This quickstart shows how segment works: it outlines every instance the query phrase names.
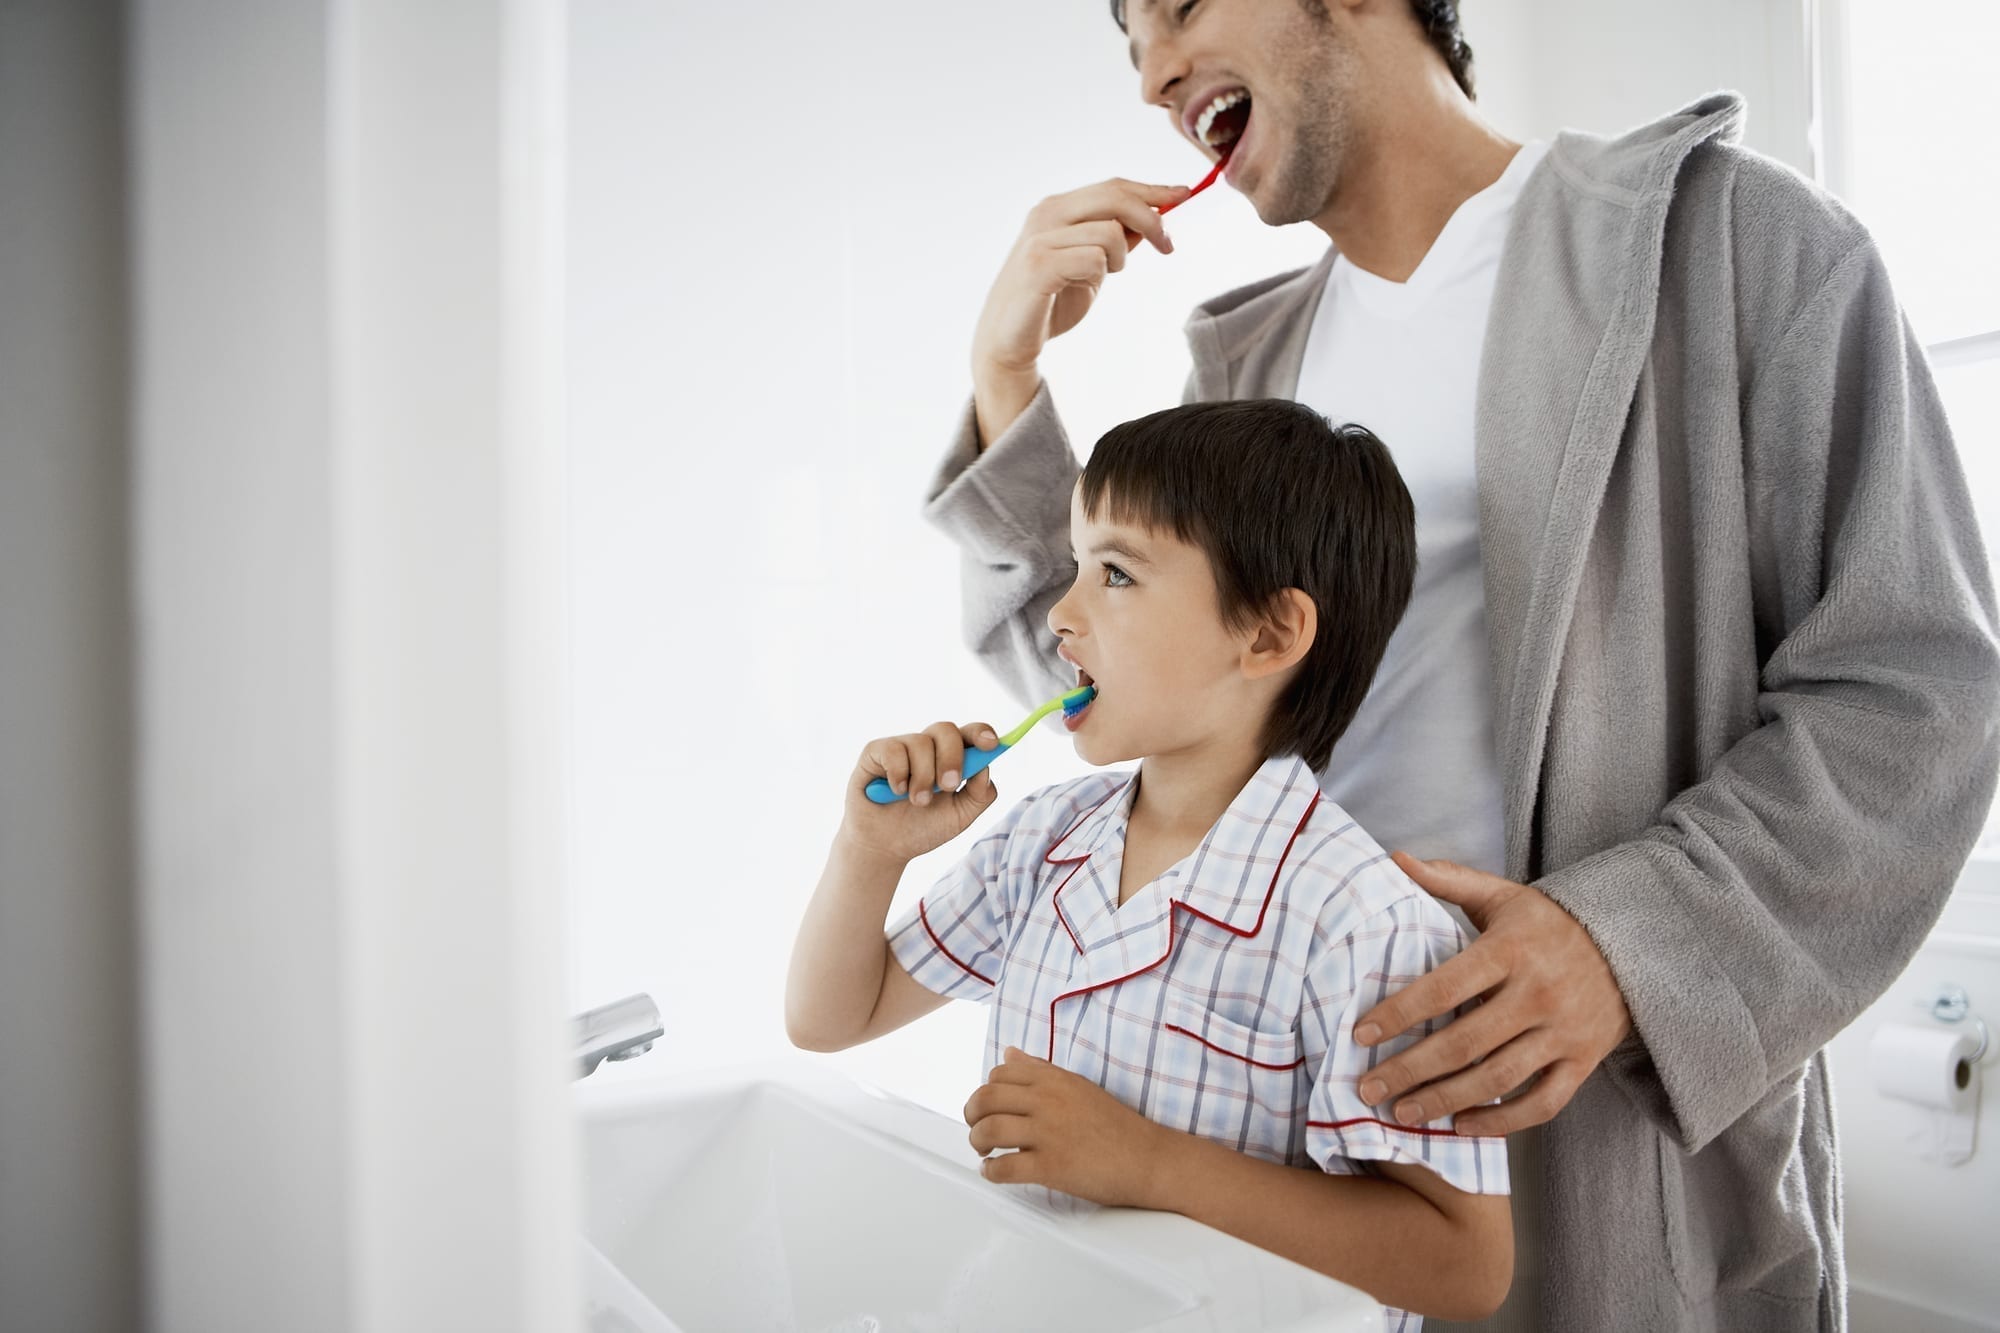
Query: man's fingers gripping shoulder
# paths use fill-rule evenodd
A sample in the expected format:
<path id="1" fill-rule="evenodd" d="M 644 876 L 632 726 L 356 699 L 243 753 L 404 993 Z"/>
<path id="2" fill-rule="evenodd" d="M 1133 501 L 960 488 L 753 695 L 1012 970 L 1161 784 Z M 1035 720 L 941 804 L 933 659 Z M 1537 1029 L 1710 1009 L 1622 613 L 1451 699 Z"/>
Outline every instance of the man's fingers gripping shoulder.
<path id="1" fill-rule="evenodd" d="M 1368 1011 L 1356 1025 L 1354 1038 L 1363 1045 L 1374 1045 L 1404 1032 L 1412 1027 L 1455 1010 L 1500 983 L 1507 971 L 1497 956 L 1481 947 L 1481 940 L 1475 943 Z"/>

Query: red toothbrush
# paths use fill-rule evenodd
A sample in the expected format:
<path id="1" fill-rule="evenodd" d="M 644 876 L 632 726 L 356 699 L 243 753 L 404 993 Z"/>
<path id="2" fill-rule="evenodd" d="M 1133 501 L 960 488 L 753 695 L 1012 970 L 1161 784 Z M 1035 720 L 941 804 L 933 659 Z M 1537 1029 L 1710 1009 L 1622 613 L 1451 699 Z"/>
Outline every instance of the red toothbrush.
<path id="1" fill-rule="evenodd" d="M 1180 200 L 1160 208 L 1157 212 L 1162 216 L 1201 193 L 1216 181 L 1224 169 L 1228 160 L 1229 154 L 1225 152 L 1213 165 L 1209 172 Z"/>

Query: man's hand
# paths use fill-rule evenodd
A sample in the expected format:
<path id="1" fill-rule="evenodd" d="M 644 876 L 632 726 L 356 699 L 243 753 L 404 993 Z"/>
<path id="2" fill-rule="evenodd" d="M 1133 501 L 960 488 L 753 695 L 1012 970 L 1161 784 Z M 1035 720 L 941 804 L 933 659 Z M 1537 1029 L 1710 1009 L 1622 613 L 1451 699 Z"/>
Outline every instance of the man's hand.
<path id="1" fill-rule="evenodd" d="M 998 797 L 988 769 L 959 786 L 967 748 L 989 750 L 998 744 L 999 736 L 987 723 L 960 726 L 940 721 L 920 733 L 881 738 L 867 743 L 848 781 L 840 840 L 855 850 L 883 860 L 907 862 L 957 837 Z M 908 799 L 884 805 L 874 804 L 865 793 L 868 784 L 879 777 Z"/>
<path id="2" fill-rule="evenodd" d="M 1032 401 L 1039 384 L 1038 360 L 1047 341 L 1072 329 L 1086 315 L 1107 275 L 1123 269 L 1131 247 L 1146 239 L 1164 254 L 1173 248 L 1157 209 L 1186 198 L 1188 187 L 1150 185 L 1116 178 L 1043 200 L 1033 208 L 989 293 L 975 332 L 972 357 L 976 411 L 983 445 L 994 441 Z"/>
<path id="3" fill-rule="evenodd" d="M 1394 1119 L 1418 1126 L 1460 1112 L 1455 1127 L 1464 1135 L 1503 1135 L 1550 1120 L 1568 1101 L 1585 1078 L 1632 1029 L 1629 1012 L 1605 959 L 1580 924 L 1546 895 L 1528 886 L 1442 860 L 1426 862 L 1397 852 L 1394 862 L 1426 891 L 1463 908 L 1482 934 L 1460 954 L 1371 1009 L 1355 1026 L 1356 1041 L 1371 1046 L 1482 995 L 1482 1003 L 1414 1046 L 1371 1069 L 1358 1092 L 1371 1106 L 1394 1102 Z M 1533 1089 L 1498 1106 L 1483 1106 L 1534 1079 Z"/>
<path id="4" fill-rule="evenodd" d="M 1094 1082 L 1009 1046 L 1001 1063 L 968 1101 L 964 1110 L 973 1148 L 984 1155 L 998 1149 L 1019 1149 L 982 1162 L 983 1175 L 994 1182 L 1038 1184 L 1108 1206 L 1146 1206 L 1143 1187 L 1158 1161 L 1154 1144 L 1162 1128 L 1121 1103 Z"/>

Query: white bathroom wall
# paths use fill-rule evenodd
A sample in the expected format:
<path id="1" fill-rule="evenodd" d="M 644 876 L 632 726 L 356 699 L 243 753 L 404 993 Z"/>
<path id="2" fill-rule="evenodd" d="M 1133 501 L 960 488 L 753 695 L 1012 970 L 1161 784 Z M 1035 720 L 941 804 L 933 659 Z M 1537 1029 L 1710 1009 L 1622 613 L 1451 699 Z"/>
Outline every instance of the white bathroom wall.
<path id="1" fill-rule="evenodd" d="M 561 9 L 545 0 L 451 6 L 360 0 L 245 6 L 210 0 L 143 0 L 131 12 L 133 555 L 144 1137 L 144 1326 L 165 1333 L 246 1330 L 557 1330 L 575 1322 L 573 1166 L 561 970 L 559 584 L 561 495 L 555 376 Z"/>
<path id="2" fill-rule="evenodd" d="M 1474 51 L 1480 101 L 1494 121 L 1520 135 L 1546 137 L 1565 127 L 1609 135 L 1669 112 L 1712 90 L 1729 89 L 1744 95 L 1748 110 L 1744 144 L 1811 175 L 1808 0 L 1685 0 L 1667 5 L 1651 0 L 1470 0 L 1461 6 L 1465 30 Z"/>

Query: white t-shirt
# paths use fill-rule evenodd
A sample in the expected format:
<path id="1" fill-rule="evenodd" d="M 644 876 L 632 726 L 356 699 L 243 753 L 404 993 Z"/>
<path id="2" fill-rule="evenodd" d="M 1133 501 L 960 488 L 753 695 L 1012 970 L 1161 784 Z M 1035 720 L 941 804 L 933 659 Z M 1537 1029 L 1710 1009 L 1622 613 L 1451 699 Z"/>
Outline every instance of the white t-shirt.
<path id="1" fill-rule="evenodd" d="M 1415 503 L 1419 562 L 1412 597 L 1362 708 L 1334 750 L 1320 786 L 1384 847 L 1504 874 L 1503 803 L 1494 736 L 1492 680 L 1480 559 L 1474 427 L 1477 383 L 1487 322 L 1514 202 L 1548 144 L 1523 145 L 1498 180 L 1460 205 L 1407 282 L 1393 283 L 1337 257 L 1313 320 L 1295 397 L 1336 423 L 1355 421 L 1379 435 L 1391 452 Z M 1527 1332 L 1540 1327 L 1541 1131 L 1535 1128 L 1508 1136 L 1517 1271 L 1507 1304 L 1483 1329 Z"/>
<path id="2" fill-rule="evenodd" d="M 1332 753 L 1321 787 L 1385 847 L 1503 873 L 1502 795 L 1495 752 L 1491 681 L 1480 557 L 1474 442 L 1475 394 L 1485 329 L 1513 203 L 1546 144 L 1521 147 L 1498 181 L 1460 205 L 1406 283 L 1389 282 L 1337 256 L 1319 304 L 1305 349 L 1296 397 L 1334 422 L 1362 424 L 1380 437 L 1393 455 L 1415 504 L 1419 561 L 1412 598 L 1359 713 Z"/>

